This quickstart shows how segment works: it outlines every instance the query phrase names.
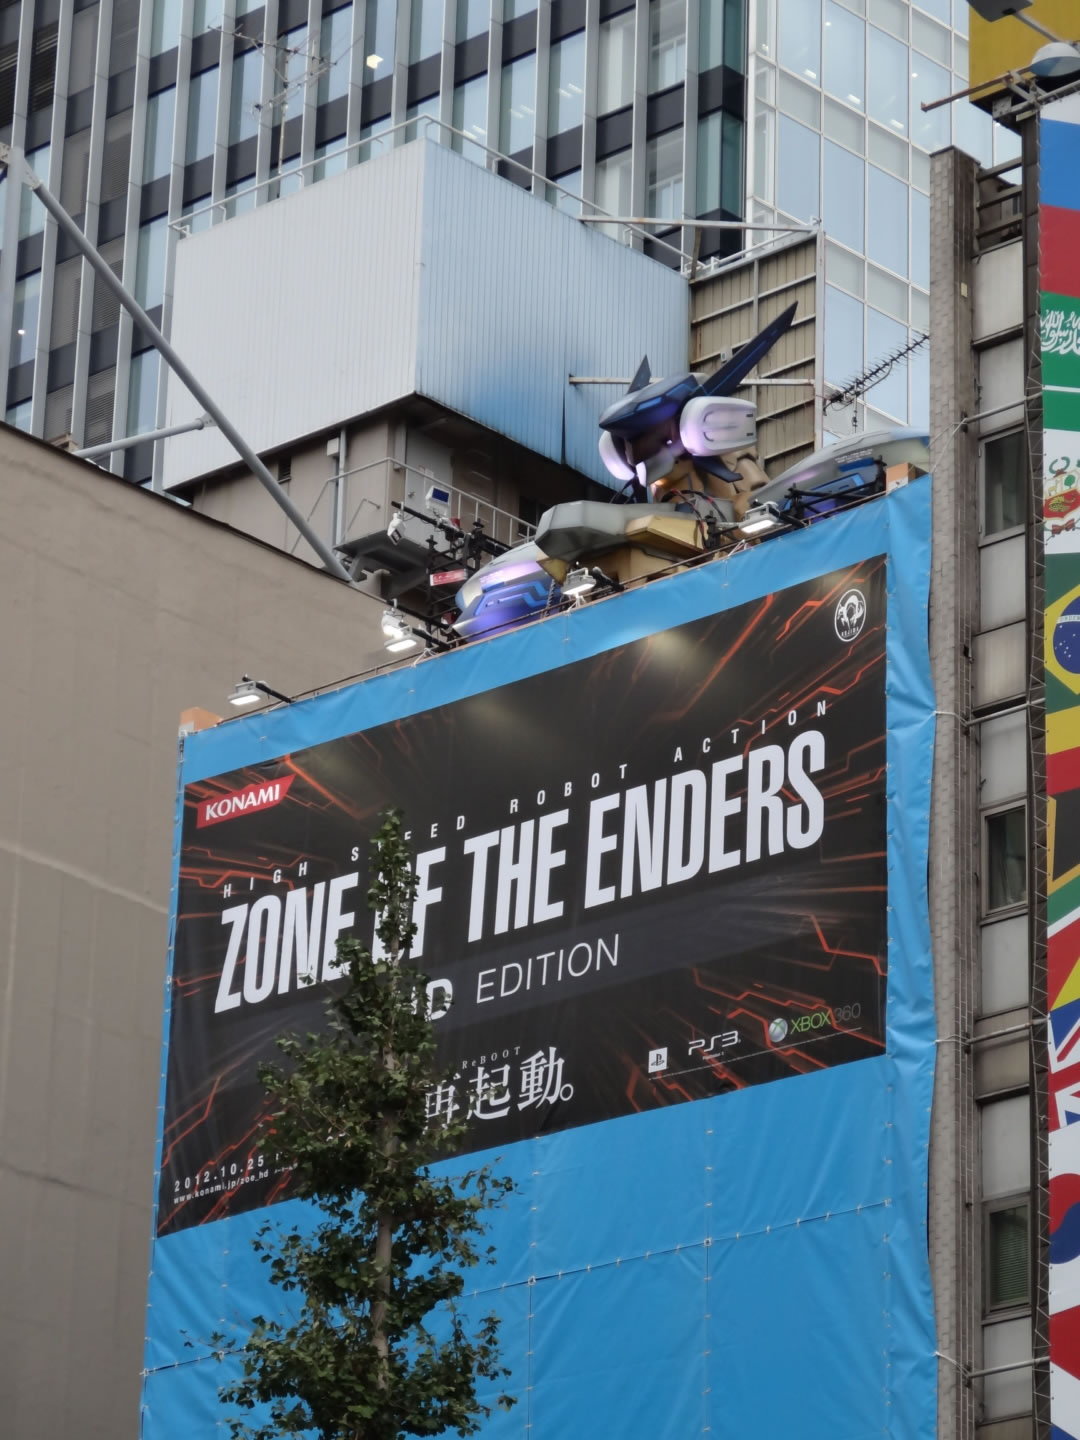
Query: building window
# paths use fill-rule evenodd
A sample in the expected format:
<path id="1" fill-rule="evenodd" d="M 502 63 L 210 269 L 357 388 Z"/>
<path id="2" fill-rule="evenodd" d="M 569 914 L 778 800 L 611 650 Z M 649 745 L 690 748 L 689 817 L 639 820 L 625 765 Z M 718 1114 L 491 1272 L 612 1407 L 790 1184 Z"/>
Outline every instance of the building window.
<path id="1" fill-rule="evenodd" d="M 127 435 L 143 434 L 156 428 L 157 385 L 159 369 L 159 354 L 154 348 L 132 356 L 129 375 L 127 429 Z"/>
<path id="2" fill-rule="evenodd" d="M 906 326 L 868 305 L 866 312 L 866 362 L 868 369 L 889 355 L 903 349 L 908 343 L 908 332 Z M 874 408 L 896 419 L 905 420 L 908 412 L 908 364 L 902 362 L 893 365 L 888 374 L 875 385 L 870 393 L 870 402 Z"/>
<path id="3" fill-rule="evenodd" d="M 824 90 L 859 109 L 865 108 L 865 65 L 864 61 L 865 23 L 833 0 L 827 0 L 825 9 L 824 76 Z"/>
<path id="4" fill-rule="evenodd" d="M 780 0 L 778 26 L 780 63 L 788 69 L 817 84 L 821 77 L 821 39 L 820 35 L 821 17 L 820 7 L 805 0 Z"/>
<path id="5" fill-rule="evenodd" d="M 601 24 L 599 29 L 598 72 L 598 113 L 602 115 L 624 107 L 632 102 L 634 81 L 635 10 L 629 10 Z"/>
<path id="6" fill-rule="evenodd" d="M 871 25 L 869 43 L 868 110 L 871 117 L 897 134 L 907 135 L 908 97 L 908 51 L 906 46 Z"/>
<path id="7" fill-rule="evenodd" d="M 1018 430 L 985 440 L 981 447 L 981 477 L 983 534 L 987 536 L 1023 525 L 1026 520 L 1027 467 L 1024 434 Z M 1053 475 L 1053 457 L 1047 456 L 1047 470 Z"/>
<path id="8" fill-rule="evenodd" d="M 193 35 L 197 36 L 210 30 L 221 26 L 223 14 L 223 7 L 222 0 L 194 0 L 193 15 Z"/>
<path id="9" fill-rule="evenodd" d="M 583 104 L 585 53 L 585 32 L 581 31 L 551 46 L 549 64 L 548 136 L 554 136 L 581 125 L 583 118 Z"/>
<path id="10" fill-rule="evenodd" d="M 594 198 L 600 212 L 617 217 L 628 217 L 631 213 L 631 188 L 632 172 L 631 151 L 627 149 L 596 162 L 595 171 Z M 596 228 L 616 239 L 620 238 L 619 226 L 597 226 Z"/>
<path id="11" fill-rule="evenodd" d="M 987 814 L 984 821 L 985 865 L 985 900 L 987 913 L 1024 904 L 1026 900 L 1026 822 L 1025 807 L 1019 806 Z"/>
<path id="12" fill-rule="evenodd" d="M 186 160 L 187 164 L 212 156 L 215 142 L 218 81 L 218 69 L 214 67 L 191 78 L 188 105 Z"/>
<path id="13" fill-rule="evenodd" d="M 682 192 L 683 130 L 679 128 L 646 141 L 646 213 L 649 218 L 661 218 L 675 221 L 682 218 L 683 210 Z"/>
<path id="14" fill-rule="evenodd" d="M 453 102 L 453 126 L 456 131 L 463 131 L 478 143 L 474 146 L 460 134 L 453 135 L 453 148 L 467 158 L 482 165 L 486 163 L 486 153 L 477 146 L 487 146 L 487 77 L 485 73 L 455 88 Z"/>
<path id="15" fill-rule="evenodd" d="M 255 175 L 251 174 L 227 186 L 225 192 L 227 199 L 224 208 L 225 218 L 232 218 L 254 210 L 256 204 Z"/>
<path id="16" fill-rule="evenodd" d="M 154 0 L 151 29 L 151 45 L 150 52 L 152 56 L 164 53 L 178 46 L 181 8 L 180 0 Z"/>
<path id="17" fill-rule="evenodd" d="M 490 5 L 488 0 L 457 0 L 456 40 L 458 44 L 470 38 L 483 34 L 488 30 Z"/>
<path id="18" fill-rule="evenodd" d="M 724 20 L 725 0 L 700 0 L 699 11 L 698 71 L 705 71 L 718 66 L 724 63 Z"/>
<path id="19" fill-rule="evenodd" d="M 317 104 L 322 105 L 334 99 L 346 96 L 348 91 L 351 55 L 352 6 L 347 6 L 336 10 L 323 18 L 321 26 L 319 68 L 322 72 L 318 77 Z"/>
<path id="20" fill-rule="evenodd" d="M 315 148 L 315 164 L 312 171 L 313 181 L 320 181 L 344 170 L 347 166 L 346 137 L 342 136 Z"/>
<path id="21" fill-rule="evenodd" d="M 386 153 L 389 147 L 387 140 L 380 138 L 390 129 L 391 117 L 387 115 L 361 128 L 359 140 L 369 142 L 358 147 L 358 160 L 362 162 L 379 155 Z"/>
<path id="22" fill-rule="evenodd" d="M 364 43 L 365 52 L 364 83 L 369 84 L 376 80 L 392 74 L 396 31 L 396 0 L 366 0 L 366 17 Z"/>
<path id="23" fill-rule="evenodd" d="M 681 83 L 685 72 L 685 0 L 650 0 L 649 9 L 650 40 L 648 82 L 649 93 L 653 93 Z"/>
<path id="24" fill-rule="evenodd" d="M 940 99 L 950 93 L 952 86 L 949 72 L 912 49 L 910 53 L 911 65 L 910 73 L 911 119 L 911 139 L 926 150 L 932 150 L 949 145 L 950 134 L 950 106 L 942 106 L 925 113 L 921 108 L 922 103 Z"/>
<path id="25" fill-rule="evenodd" d="M 785 115 L 779 115 L 777 206 L 788 215 L 798 220 L 808 221 L 820 215 L 819 174 L 821 138 L 819 134 Z"/>
<path id="26" fill-rule="evenodd" d="M 262 71 L 262 52 L 258 49 L 250 49 L 232 61 L 232 82 L 230 100 L 229 144 L 235 144 L 257 134 Z"/>
<path id="27" fill-rule="evenodd" d="M 985 1277 L 985 1306 L 989 1310 L 1028 1305 L 1030 1299 L 1029 1206 L 1025 1199 L 1019 1203 L 997 1202 L 987 1206 L 984 1213 L 986 1266 Z"/>
<path id="28" fill-rule="evenodd" d="M 825 359 L 825 379 L 842 386 L 860 374 L 863 368 L 863 304 L 832 285 L 826 285 Z"/>
<path id="29" fill-rule="evenodd" d="M 824 143 L 824 184 L 823 217 L 827 235 L 862 254 L 864 247 L 864 160 L 827 139 Z"/>
<path id="30" fill-rule="evenodd" d="M 31 425 L 32 409 L 32 401 L 27 400 L 7 409 L 5 418 L 8 425 L 28 433 Z"/>
<path id="31" fill-rule="evenodd" d="M 702 215 L 721 210 L 736 216 L 742 214 L 742 121 L 726 112 L 714 112 L 699 119 L 698 131 L 697 184 L 697 214 Z"/>
<path id="32" fill-rule="evenodd" d="M 503 67 L 501 84 L 499 150 L 503 155 L 513 155 L 525 149 L 532 150 L 535 134 L 536 56 L 533 52 Z"/>
<path id="33" fill-rule="evenodd" d="M 15 281 L 10 362 L 11 367 L 33 360 L 37 341 L 41 275 L 40 270 Z"/>
<path id="34" fill-rule="evenodd" d="M 164 294 L 165 262 L 168 227 L 167 216 L 162 216 L 139 228 L 136 264 L 135 297 L 145 309 L 152 309 L 162 303 Z"/>
<path id="35" fill-rule="evenodd" d="M 20 240 L 41 232 L 44 227 L 46 211 L 29 187 L 23 186 L 20 192 L 20 207 L 18 236 Z M 48 185 L 51 146 L 47 145 L 25 155 L 26 165 Z"/>
<path id="36" fill-rule="evenodd" d="M 176 87 L 155 94 L 148 99 L 143 165 L 143 185 L 169 175 L 171 166 Z"/>
<path id="37" fill-rule="evenodd" d="M 867 258 L 903 276 L 908 273 L 908 211 L 909 189 L 907 185 L 871 164 L 868 168 L 867 225 Z"/>
<path id="38" fill-rule="evenodd" d="M 284 75 L 283 95 L 274 123 L 283 122 L 302 115 L 309 64 L 307 25 L 301 25 L 279 37 L 277 50 L 279 71 Z M 389 73 L 391 66 L 388 59 L 381 73 Z M 365 78 L 371 78 L 372 72 L 368 68 L 365 72 Z M 364 42 L 370 47 L 371 36 L 367 35 Z M 392 49 L 385 53 L 392 56 Z M 372 10 L 369 2 L 369 15 Z"/>
<path id="39" fill-rule="evenodd" d="M 557 209 L 576 218 L 581 214 L 580 198 L 582 179 L 582 173 L 580 168 L 553 178 L 561 188 L 557 190 L 552 185 L 547 188 L 547 198 Z"/>
<path id="40" fill-rule="evenodd" d="M 405 132 L 407 141 L 429 136 L 433 139 L 439 139 L 441 132 L 440 126 L 423 122 L 422 117 L 429 117 L 434 120 L 438 120 L 440 111 L 440 96 L 436 94 L 408 107 L 405 118 L 409 121 Z"/>
<path id="41" fill-rule="evenodd" d="M 443 25 L 443 0 L 412 0 L 409 53 L 409 63 L 414 64 L 425 58 L 439 54 L 441 50 Z"/>

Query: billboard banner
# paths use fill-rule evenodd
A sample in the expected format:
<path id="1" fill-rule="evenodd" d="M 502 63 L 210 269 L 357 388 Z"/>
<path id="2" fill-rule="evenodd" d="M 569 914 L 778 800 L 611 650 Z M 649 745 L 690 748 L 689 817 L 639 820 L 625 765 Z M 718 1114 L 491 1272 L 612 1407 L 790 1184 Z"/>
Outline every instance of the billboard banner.
<path id="1" fill-rule="evenodd" d="M 1045 594 L 1044 634 L 1047 814 L 1047 1002 L 1049 1009 L 1049 1143 L 1051 1420 L 1057 1434 L 1080 1440 L 1080 1125 L 1080 1051 L 1075 1044 L 1080 1015 L 1080 262 L 1080 97 L 1071 96 L 1044 106 L 1040 119 L 1040 281 L 1044 430 L 1043 527 Z"/>
<path id="2" fill-rule="evenodd" d="M 519 1191 L 495 1224 L 496 1268 L 476 1299 L 504 1311 L 504 1350 L 522 1389 L 552 1397 L 528 1424 L 543 1437 L 611 1431 L 646 1316 L 674 1345 L 690 1320 L 697 1337 L 657 1396 L 656 1434 L 684 1435 L 691 1372 L 702 1412 L 736 1396 L 732 1433 L 762 1426 L 775 1381 L 753 1390 L 747 1336 L 726 1325 L 712 1361 L 702 1339 L 716 1325 L 703 1287 L 724 1269 L 724 1313 L 755 1313 L 772 1273 L 832 1307 L 848 1295 L 850 1320 L 836 1314 L 844 1345 L 825 1369 L 848 1392 L 865 1343 L 882 1371 L 852 1411 L 852 1436 L 874 1421 L 913 1436 L 933 1413 L 935 1380 L 925 1230 L 927 1108 L 933 1067 L 932 1001 L 926 920 L 926 802 L 934 723 L 926 657 L 928 480 L 802 534 L 346 690 L 208 731 L 186 742 L 178 803 L 176 911 L 169 991 L 143 1434 L 182 1434 L 181 1412 L 211 1417 L 226 1369 L 203 1353 L 169 1384 L 181 1340 L 244 1324 L 277 1302 L 247 1244 L 271 1205 L 290 1206 L 289 1173 L 258 1146 L 264 1101 L 255 1072 L 282 1033 L 319 1027 L 341 937 L 374 938 L 366 905 L 368 842 L 388 804 L 405 812 L 418 875 L 414 960 L 425 971 L 447 1079 L 430 1094 L 430 1115 L 470 1115 L 470 1148 L 518 1179 Z M 573 1372 L 581 1325 L 611 1348 L 606 1379 Z M 833 1405 L 811 1403 L 800 1433 L 841 1435 Z M 827 1363 L 819 1345 L 790 1338 L 790 1372 Z M 898 1366 L 919 1382 L 880 1407 Z M 520 1407 L 484 1433 L 517 1433 Z M 633 1276 L 596 1275 L 625 1261 Z M 537 1347 L 526 1341 L 545 1305 Z"/>

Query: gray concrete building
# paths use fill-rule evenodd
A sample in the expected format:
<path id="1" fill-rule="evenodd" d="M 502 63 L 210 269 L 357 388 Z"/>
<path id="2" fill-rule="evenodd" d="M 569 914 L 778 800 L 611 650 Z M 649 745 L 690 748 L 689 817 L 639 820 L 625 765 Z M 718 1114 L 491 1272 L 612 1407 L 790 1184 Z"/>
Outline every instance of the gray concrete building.
<path id="1" fill-rule="evenodd" d="M 953 148 L 934 155 L 931 162 L 931 457 L 936 501 L 930 632 L 938 710 L 930 879 L 939 1039 L 931 1156 L 930 1226 L 939 1358 L 939 1436 L 1016 1440 L 1047 1432 L 1046 1175 L 1045 1016 L 1045 916 L 1040 902 L 1046 819 L 1037 789 L 1043 746 L 1040 592 L 1041 545 L 1041 415 L 1038 397 L 1037 150 L 1031 133 L 1021 175 L 985 168 Z"/>
<path id="2" fill-rule="evenodd" d="M 334 682 L 382 659 L 378 605 L 315 569 L 191 510 L 123 482 L 9 427 L 0 427 L 0 483 L 4 514 L 0 548 L 0 660 L 5 684 L 0 716 L 0 1275 L 0 1431 L 14 1440 L 49 1440 L 76 1434 L 91 1440 L 132 1440 L 139 1432 L 139 1405 L 174 812 L 180 712 L 196 707 L 223 716 L 228 693 L 245 672 L 290 695 Z"/>

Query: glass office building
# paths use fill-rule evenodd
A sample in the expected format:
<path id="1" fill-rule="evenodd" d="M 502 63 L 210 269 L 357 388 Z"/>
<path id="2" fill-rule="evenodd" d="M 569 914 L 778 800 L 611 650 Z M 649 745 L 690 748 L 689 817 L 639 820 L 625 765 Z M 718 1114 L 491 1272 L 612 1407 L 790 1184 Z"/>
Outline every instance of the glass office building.
<path id="1" fill-rule="evenodd" d="M 169 328 L 171 259 L 182 229 L 208 228 L 409 139 L 434 119 L 442 140 L 573 213 L 590 200 L 611 216 L 670 216 L 669 238 L 689 251 L 694 236 L 677 225 L 684 216 L 740 219 L 744 202 L 745 0 L 447 0 L 268 0 L 259 7 L 247 0 L 25 0 L 0 6 L 0 138 L 19 148 L 154 318 Z M 29 195 L 0 182 L 0 373 L 5 377 L 7 421 L 49 439 L 69 434 L 79 446 L 148 431 L 163 421 L 164 392 L 158 357 Z M 137 480 L 150 475 L 151 447 L 141 446 L 113 459 L 114 468 Z M 739 247 L 738 233 L 713 231 L 701 244 L 702 257 Z"/>
<path id="2" fill-rule="evenodd" d="M 748 132 L 747 216 L 762 221 L 821 218 L 826 232 L 825 377 L 827 385 L 843 386 L 929 330 L 929 153 L 953 143 L 989 167 L 1017 157 L 1018 139 L 965 100 L 924 113 L 922 105 L 967 87 L 967 0 L 749 0 L 749 68 L 752 119 Z M 871 389 L 854 417 L 850 408 L 826 410 L 826 426 L 849 433 L 853 417 L 862 429 L 905 420 L 928 425 L 929 345 L 923 344 Z"/>

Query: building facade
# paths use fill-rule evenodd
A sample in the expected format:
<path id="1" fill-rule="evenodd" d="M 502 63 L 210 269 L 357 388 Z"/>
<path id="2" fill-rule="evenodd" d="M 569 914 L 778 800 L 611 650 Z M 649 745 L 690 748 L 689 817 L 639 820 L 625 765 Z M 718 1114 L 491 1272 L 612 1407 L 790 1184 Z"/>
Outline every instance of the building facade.
<path id="1" fill-rule="evenodd" d="M 748 122 L 747 218 L 768 221 L 821 217 L 826 234 L 825 377 L 827 388 L 842 387 L 930 330 L 930 152 L 954 143 L 986 167 L 1018 157 L 1017 138 L 964 99 L 923 113 L 920 106 L 966 88 L 968 81 L 968 0 L 750 0 L 748 88 L 753 119 Z M 882 377 L 856 406 L 827 404 L 826 423 L 835 435 L 901 421 L 925 427 L 929 416 L 929 347 L 924 343 Z"/>
<path id="2" fill-rule="evenodd" d="M 736 220 L 742 209 L 745 26 L 743 0 L 638 0 L 638 4 L 464 0 L 373 0 L 352 4 L 275 0 L 257 9 L 241 0 L 38 0 L 0 9 L 0 136 L 20 149 L 152 316 L 169 326 L 169 277 L 180 230 L 209 227 L 406 141 L 430 124 L 444 142 L 567 210 L 671 217 L 669 244 L 654 251 L 676 265 L 695 242 L 676 227 L 683 215 Z M 164 385 L 157 357 L 78 257 L 68 252 L 40 206 L 25 192 L 5 207 L 0 280 L 0 373 L 5 374 L 7 422 L 48 439 L 68 434 L 81 446 L 152 429 L 163 413 Z M 712 231 L 699 244 L 702 256 L 739 246 L 739 233 Z M 149 477 L 132 458 L 113 463 L 135 480 Z M 615 236 L 648 243 L 613 225 Z"/>

